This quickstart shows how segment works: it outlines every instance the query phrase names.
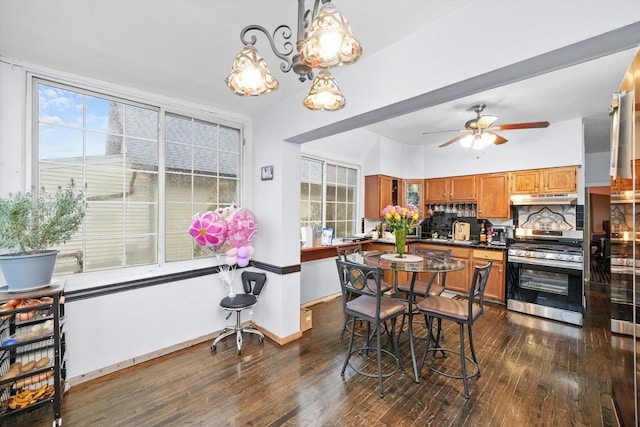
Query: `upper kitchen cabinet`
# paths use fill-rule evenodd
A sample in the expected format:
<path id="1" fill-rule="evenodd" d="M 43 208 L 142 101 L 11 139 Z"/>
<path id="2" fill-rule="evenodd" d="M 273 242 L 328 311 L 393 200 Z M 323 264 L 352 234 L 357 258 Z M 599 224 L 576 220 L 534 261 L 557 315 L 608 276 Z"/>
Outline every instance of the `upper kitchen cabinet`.
<path id="1" fill-rule="evenodd" d="M 477 205 L 477 217 L 485 219 L 510 219 L 510 209 L 508 189 L 508 173 L 496 173 L 494 174 L 477 175 L 478 188 Z"/>
<path id="2" fill-rule="evenodd" d="M 578 171 L 578 166 L 569 166 L 567 167 L 549 168 L 509 172 L 510 194 L 525 194 L 529 195 L 536 194 L 554 194 L 577 193 Z"/>
<path id="3" fill-rule="evenodd" d="M 378 218 L 382 216 L 381 211 L 389 204 L 397 205 L 400 199 L 400 180 L 396 178 L 384 175 L 371 175 L 365 177 L 365 203 L 364 216 L 367 218 Z"/>
<path id="4" fill-rule="evenodd" d="M 424 180 L 420 179 L 421 180 L 405 180 L 404 183 L 403 199 L 401 205 L 406 206 L 407 204 L 411 204 L 417 207 L 422 215 L 424 208 Z"/>
<path id="5" fill-rule="evenodd" d="M 475 202 L 476 198 L 476 175 L 465 176 L 441 178 L 425 179 L 425 204 L 441 202 Z"/>
<path id="6" fill-rule="evenodd" d="M 640 188 L 640 160 L 636 159 L 632 163 L 633 176 L 635 177 L 635 187 L 634 184 L 634 179 L 628 178 L 623 178 L 617 175 L 615 178 L 611 178 L 611 192 L 629 191 Z"/>

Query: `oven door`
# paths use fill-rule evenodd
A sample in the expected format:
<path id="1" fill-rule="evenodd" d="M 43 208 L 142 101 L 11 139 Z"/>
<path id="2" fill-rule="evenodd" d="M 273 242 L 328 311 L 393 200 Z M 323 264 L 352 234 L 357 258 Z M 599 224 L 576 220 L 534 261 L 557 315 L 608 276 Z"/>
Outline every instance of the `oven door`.
<path id="1" fill-rule="evenodd" d="M 507 307 L 508 309 L 577 325 L 582 325 L 583 311 L 583 287 L 582 270 L 551 266 L 517 262 L 509 262 L 507 267 L 508 283 Z"/>
<path id="2" fill-rule="evenodd" d="M 634 304 L 633 278 L 635 274 L 637 282 L 640 273 L 633 266 L 617 265 L 612 259 L 610 284 L 611 290 L 611 330 L 615 333 L 627 335 L 636 335 L 640 334 L 640 307 Z M 640 301 L 640 288 L 635 296 L 637 301 Z"/>

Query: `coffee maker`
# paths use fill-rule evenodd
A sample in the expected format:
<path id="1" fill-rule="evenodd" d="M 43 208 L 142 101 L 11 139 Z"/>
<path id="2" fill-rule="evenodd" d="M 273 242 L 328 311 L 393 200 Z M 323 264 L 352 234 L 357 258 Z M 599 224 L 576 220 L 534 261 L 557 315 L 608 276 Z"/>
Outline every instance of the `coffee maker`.
<path id="1" fill-rule="evenodd" d="M 508 237 L 507 234 L 507 227 L 503 226 L 492 226 L 492 240 L 491 244 L 493 245 L 506 246 Z"/>

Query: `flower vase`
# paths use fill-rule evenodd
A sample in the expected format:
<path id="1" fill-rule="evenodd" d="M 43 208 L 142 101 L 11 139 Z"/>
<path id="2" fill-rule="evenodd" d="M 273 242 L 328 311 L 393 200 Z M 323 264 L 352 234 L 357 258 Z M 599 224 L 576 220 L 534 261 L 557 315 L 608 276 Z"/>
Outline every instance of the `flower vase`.
<path id="1" fill-rule="evenodd" d="M 396 250 L 398 254 L 397 258 L 403 258 L 404 256 L 405 251 L 406 247 L 406 231 L 404 230 L 396 229 L 394 232 L 395 238 Z"/>

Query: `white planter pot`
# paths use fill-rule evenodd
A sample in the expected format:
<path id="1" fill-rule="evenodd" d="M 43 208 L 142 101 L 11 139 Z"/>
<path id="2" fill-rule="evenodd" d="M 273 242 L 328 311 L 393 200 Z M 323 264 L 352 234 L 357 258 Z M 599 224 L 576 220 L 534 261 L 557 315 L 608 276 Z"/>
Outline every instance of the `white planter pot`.
<path id="1" fill-rule="evenodd" d="M 36 254 L 24 254 L 0 255 L 0 266 L 8 286 L 8 290 L 12 291 L 33 288 L 48 285 L 51 281 L 58 252 L 57 250 L 51 250 Z"/>

